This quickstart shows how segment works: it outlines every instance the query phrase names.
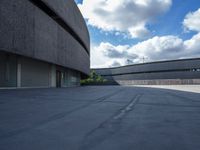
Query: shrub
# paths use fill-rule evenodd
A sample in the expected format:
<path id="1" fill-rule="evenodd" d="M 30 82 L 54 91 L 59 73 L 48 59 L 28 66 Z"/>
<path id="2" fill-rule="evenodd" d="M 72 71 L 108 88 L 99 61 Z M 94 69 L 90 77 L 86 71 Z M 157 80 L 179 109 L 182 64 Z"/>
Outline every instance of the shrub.
<path id="1" fill-rule="evenodd" d="M 106 79 L 105 79 L 101 76 L 95 73 L 97 72 L 93 71 L 92 71 L 89 76 L 89 78 L 82 80 L 81 79 L 81 83 L 80 81 L 81 85 L 101 85 L 102 83 L 102 85 L 108 82 L 107 81 Z"/>

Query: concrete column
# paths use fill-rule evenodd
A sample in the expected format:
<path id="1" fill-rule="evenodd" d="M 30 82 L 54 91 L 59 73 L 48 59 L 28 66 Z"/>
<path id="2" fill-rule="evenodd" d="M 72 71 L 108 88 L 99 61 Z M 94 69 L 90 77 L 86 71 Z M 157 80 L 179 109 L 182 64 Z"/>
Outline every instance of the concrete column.
<path id="1" fill-rule="evenodd" d="M 21 64 L 20 57 L 18 57 L 17 60 L 17 87 L 20 88 L 21 86 Z"/>
<path id="2" fill-rule="evenodd" d="M 53 63 L 51 66 L 50 75 L 50 87 L 56 87 L 56 67 Z"/>

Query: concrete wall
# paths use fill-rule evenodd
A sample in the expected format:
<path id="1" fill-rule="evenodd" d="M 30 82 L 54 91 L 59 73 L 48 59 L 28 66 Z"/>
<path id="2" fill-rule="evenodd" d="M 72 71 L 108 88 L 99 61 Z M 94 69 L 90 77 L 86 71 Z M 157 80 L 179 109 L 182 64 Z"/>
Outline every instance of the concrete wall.
<path id="1" fill-rule="evenodd" d="M 30 58 L 20 57 L 21 71 L 21 87 L 50 87 L 51 85 L 49 78 L 50 78 L 50 64 L 43 62 L 31 59 Z"/>
<path id="2" fill-rule="evenodd" d="M 154 80 L 116 80 L 118 84 L 123 85 L 173 85 L 188 84 L 200 84 L 200 79 L 158 79 Z"/>
<path id="3" fill-rule="evenodd" d="M 90 42 L 89 33 L 88 33 L 86 24 L 77 6 L 74 2 L 74 0 L 59 0 L 59 2 L 55 0 L 42 0 L 42 1 L 55 11 L 73 30 L 77 33 L 83 42 L 86 46 L 87 50 L 91 49 L 90 48 Z M 72 16 L 74 17 L 71 17 Z"/>
<path id="4" fill-rule="evenodd" d="M 89 74 L 89 68 L 90 64 L 89 59 L 89 35 L 83 19 L 74 1 L 70 0 L 61 0 L 57 1 L 53 0 L 43 1 L 64 20 L 74 31 L 79 37 L 83 41 L 87 48 L 87 51 L 80 42 L 75 39 L 73 35 L 67 31 L 50 16 L 43 10 L 37 6 L 29 0 L 0 0 L 0 36 L 0 50 L 2 51 L 9 52 L 23 56 L 27 56 L 32 58 L 40 60 L 57 65 L 73 69 L 79 71 L 84 74 Z M 41 0 L 35 1 L 40 2 Z"/>
<path id="5" fill-rule="evenodd" d="M 0 88 L 16 87 L 21 88 L 21 87 L 25 88 L 42 87 L 56 87 L 57 85 L 57 76 L 56 71 L 60 71 L 61 75 L 60 82 L 60 87 L 65 87 L 76 86 L 80 85 L 80 72 L 67 68 L 53 64 L 23 56 L 7 53 L 0 51 Z"/>
<path id="6" fill-rule="evenodd" d="M 102 76 L 108 80 L 110 81 L 114 81 L 119 82 L 125 84 L 174 84 L 192 84 L 199 83 L 199 80 L 195 80 L 200 78 L 200 59 L 184 59 L 186 60 L 181 60 L 167 61 L 148 63 L 132 65 L 121 67 L 112 68 L 94 69 L 96 73 Z M 173 79 L 171 80 L 165 80 L 167 79 Z M 154 82 L 157 80 L 159 82 Z"/>

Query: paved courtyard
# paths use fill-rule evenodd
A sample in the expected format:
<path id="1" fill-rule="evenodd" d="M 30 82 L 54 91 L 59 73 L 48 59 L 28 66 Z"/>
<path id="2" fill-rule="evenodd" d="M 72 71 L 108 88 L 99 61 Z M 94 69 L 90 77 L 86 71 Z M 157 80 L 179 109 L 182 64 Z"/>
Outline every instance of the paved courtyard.
<path id="1" fill-rule="evenodd" d="M 189 86 L 185 87 L 183 91 L 177 89 L 183 89 L 177 86 L 176 88 L 170 89 L 155 87 L 136 87 L 132 86 L 128 87 L 120 86 L 107 86 L 91 87 L 87 87 L 52 89 L 31 89 L 9 90 L 0 90 L 0 150 L 200 150 L 200 91 L 200 86 L 196 86 L 194 92 Z"/>

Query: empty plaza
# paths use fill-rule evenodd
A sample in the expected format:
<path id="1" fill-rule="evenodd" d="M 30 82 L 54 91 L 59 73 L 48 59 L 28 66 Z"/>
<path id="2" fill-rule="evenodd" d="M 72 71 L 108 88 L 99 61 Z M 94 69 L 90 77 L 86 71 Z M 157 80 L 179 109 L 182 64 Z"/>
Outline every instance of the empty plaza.
<path id="1" fill-rule="evenodd" d="M 200 93 L 198 85 L 188 86 L 180 85 L 173 88 L 168 86 L 164 87 L 154 86 L 143 87 L 129 86 L 90 86 L 74 88 L 46 89 L 26 89 L 0 90 L 0 150 L 34 150 L 38 149 L 59 150 L 134 150 L 132 149 L 141 150 L 176 150 L 198 150 L 200 146 Z"/>

